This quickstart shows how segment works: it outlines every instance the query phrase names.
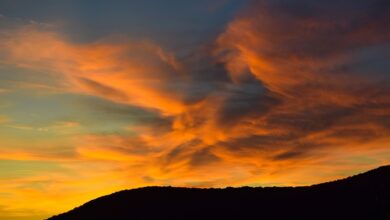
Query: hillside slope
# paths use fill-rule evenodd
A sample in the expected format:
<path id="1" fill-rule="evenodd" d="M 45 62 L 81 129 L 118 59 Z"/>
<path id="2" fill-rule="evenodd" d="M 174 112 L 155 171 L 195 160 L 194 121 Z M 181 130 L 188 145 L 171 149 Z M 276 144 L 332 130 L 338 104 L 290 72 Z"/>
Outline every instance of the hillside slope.
<path id="1" fill-rule="evenodd" d="M 249 187 L 217 189 L 207 189 L 164 187 L 148 187 L 122 191 L 93 200 L 69 212 L 50 218 L 50 220 L 77 219 L 132 219 L 136 220 L 145 219 L 264 219 L 312 219 L 343 219 L 390 220 L 390 166 L 385 166 L 368 172 L 341 180 L 307 187 L 269 187 L 265 188 L 259 187 L 253 188 Z"/>

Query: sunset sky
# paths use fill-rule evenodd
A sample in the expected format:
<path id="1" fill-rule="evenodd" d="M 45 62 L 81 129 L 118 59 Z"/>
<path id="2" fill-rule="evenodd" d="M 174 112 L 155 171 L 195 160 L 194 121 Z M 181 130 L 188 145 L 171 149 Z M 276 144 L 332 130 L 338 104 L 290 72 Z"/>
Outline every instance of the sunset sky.
<path id="1" fill-rule="evenodd" d="M 68 210 L 94 198 L 124 189 L 153 185 L 199 187 L 308 185 L 341 178 L 390 163 L 390 1 L 386 0 L 184 0 L 43 0 L 36 1 L 18 0 L 0 0 L 0 220 L 29 220 L 42 219 Z"/>

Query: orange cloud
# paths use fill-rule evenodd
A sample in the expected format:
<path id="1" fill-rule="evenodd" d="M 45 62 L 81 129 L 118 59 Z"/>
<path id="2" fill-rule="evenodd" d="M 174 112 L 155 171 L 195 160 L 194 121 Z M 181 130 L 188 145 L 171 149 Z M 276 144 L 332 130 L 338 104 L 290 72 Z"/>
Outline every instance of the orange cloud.
<path id="1" fill-rule="evenodd" d="M 163 114 L 169 115 L 182 112 L 184 107 L 180 100 L 180 95 L 174 89 L 167 87 L 166 83 L 176 79 L 178 86 L 186 82 L 185 76 L 181 71 L 180 64 L 175 60 L 174 56 L 165 52 L 159 47 L 150 42 L 132 42 L 125 40 L 119 43 L 103 42 L 98 42 L 85 45 L 78 45 L 67 42 L 60 35 L 46 30 L 42 30 L 34 25 L 29 25 L 7 33 L 0 45 L 7 62 L 21 67 L 44 70 L 48 72 L 61 74 L 67 80 L 62 83 L 70 90 L 100 96 L 117 102 L 135 105 L 157 110 Z"/>
<path id="2" fill-rule="evenodd" d="M 385 45 L 390 35 L 387 31 L 382 32 L 381 25 L 388 16 L 381 13 L 367 19 L 364 14 L 354 14 L 350 16 L 337 11 L 332 7 L 327 8 L 327 13 L 322 11 L 317 14 L 313 12 L 323 10 L 321 3 L 310 3 L 308 7 L 312 12 L 303 16 L 298 8 L 301 3 L 292 4 L 287 7 L 279 2 L 263 1 L 258 3 L 254 3 L 238 18 L 230 23 L 226 31 L 217 40 L 218 47 L 215 52 L 228 71 L 233 82 L 239 85 L 252 76 L 262 83 L 279 102 L 271 107 L 272 111 L 260 117 L 252 117 L 251 120 L 262 123 L 252 127 L 254 131 L 260 127 L 269 132 L 272 137 L 280 137 L 272 143 L 278 145 L 278 141 L 287 138 L 285 144 L 291 147 L 296 142 L 305 142 L 307 138 L 317 133 L 327 132 L 329 136 L 323 138 L 326 146 L 332 145 L 329 139 L 338 139 L 346 142 L 353 141 L 352 134 L 361 134 L 365 140 L 383 137 L 389 134 L 387 122 L 377 120 L 390 112 L 388 104 L 390 100 L 388 83 L 389 78 L 378 72 L 373 65 L 370 69 L 361 62 L 367 62 L 356 58 L 360 56 L 375 56 L 368 48 Z M 323 16 L 329 13 L 336 14 L 341 17 L 345 16 L 344 22 Z M 383 61 L 383 54 L 378 51 L 377 58 Z M 356 19 L 367 20 L 356 25 Z M 375 3 L 369 7 L 380 7 L 380 3 Z M 342 27 L 346 31 L 339 31 Z M 315 142 L 322 142 L 321 138 Z"/>
<path id="3" fill-rule="evenodd" d="M 30 25 L 8 33 L 11 37 L 5 37 L 1 44 L 6 62 L 25 68 L 39 69 L 58 74 L 64 79 L 62 86 L 70 92 L 84 93 L 101 97 L 112 101 L 153 111 L 169 122 L 163 129 L 152 126 L 131 128 L 138 136 L 131 138 L 102 136 L 96 141 L 91 141 L 95 146 L 83 145 L 77 152 L 87 158 L 130 161 L 135 151 L 120 148 L 138 148 L 153 151 L 154 165 L 188 170 L 195 169 L 202 164 L 219 164 L 223 167 L 236 163 L 234 158 L 245 158 L 251 154 L 261 161 L 272 163 L 276 161 L 310 158 L 323 148 L 348 145 L 352 142 L 357 144 L 386 136 L 389 127 L 380 119 L 388 115 L 388 88 L 366 75 L 343 70 L 354 62 L 350 51 L 357 47 L 382 43 L 384 38 L 367 37 L 377 32 L 364 26 L 351 29 L 349 34 L 362 38 L 341 48 L 337 47 L 346 41 L 345 36 L 336 34 L 329 43 L 335 43 L 334 47 L 322 47 L 323 35 L 304 31 L 313 29 L 330 33 L 340 24 L 314 17 L 287 20 L 273 17 L 280 9 L 276 6 L 256 5 L 262 13 L 256 13 L 251 10 L 231 23 L 225 32 L 217 39 L 216 58 L 225 65 L 226 72 L 221 73 L 230 76 L 230 80 L 222 79 L 204 81 L 195 79 L 197 73 L 188 61 L 177 59 L 174 55 L 147 41 L 137 42 L 121 39 L 79 45 L 68 41 L 56 33 Z M 192 102 L 188 97 L 199 90 L 206 90 Z M 109 147 L 116 142 L 124 147 Z M 362 135 L 361 139 L 353 137 L 353 133 Z M 254 161 L 254 166 L 264 166 Z M 140 157 L 148 157 L 145 151 Z M 371 33 L 361 34 L 364 29 Z M 212 64 L 206 67 L 215 70 Z M 364 95 L 359 91 L 364 87 Z"/>

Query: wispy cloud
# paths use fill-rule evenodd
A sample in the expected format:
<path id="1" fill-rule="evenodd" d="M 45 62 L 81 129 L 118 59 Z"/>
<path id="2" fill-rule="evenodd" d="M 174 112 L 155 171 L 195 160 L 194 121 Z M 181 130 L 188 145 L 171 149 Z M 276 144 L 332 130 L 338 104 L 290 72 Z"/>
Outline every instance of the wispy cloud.
<path id="1" fill-rule="evenodd" d="M 355 66 L 364 65 L 366 57 L 374 56 L 381 60 L 382 51 L 371 51 L 373 47 L 385 45 L 389 34 L 377 23 L 383 23 L 387 15 L 380 10 L 382 1 L 358 5 L 344 4 L 346 10 L 342 12 L 327 3 L 314 3 L 302 8 L 297 2 L 286 8 L 283 3 L 262 1 L 262 3 L 253 3 L 242 15 L 237 17 L 217 39 L 217 47 L 202 55 L 201 59 L 215 60 L 200 64 L 199 58 L 178 58 L 149 41 L 131 41 L 123 39 L 108 40 L 79 45 L 70 42 L 57 33 L 39 28 L 36 24 L 19 27 L 2 40 L 3 55 L 7 61 L 23 68 L 51 71 L 64 76 L 67 91 L 97 96 L 118 103 L 135 106 L 156 113 L 168 123 L 163 127 L 157 127 L 153 124 L 133 129 L 137 136 L 121 135 L 116 137 L 119 147 L 112 147 L 111 140 L 108 136 L 97 137 L 100 144 L 88 147 L 84 144 L 78 151 L 84 155 L 96 152 L 106 152 L 98 155 L 124 155 L 125 159 L 135 154 L 133 143 L 142 152 L 146 158 L 153 158 L 155 165 L 172 173 L 179 169 L 192 170 L 209 163 L 214 166 L 254 166 L 250 169 L 259 169 L 269 163 L 283 163 L 289 160 L 298 163 L 323 157 L 326 152 L 336 148 L 349 151 L 352 146 L 384 138 L 390 133 L 387 118 L 389 96 L 388 77 L 383 78 L 380 70 L 374 74 L 369 67 L 355 72 Z M 343 23 L 323 15 L 331 12 L 343 19 Z M 366 17 L 367 10 L 374 15 Z M 202 65 L 201 73 L 196 65 Z M 241 163 L 239 158 L 243 158 L 245 162 Z M 356 25 L 356 20 L 363 21 Z"/>

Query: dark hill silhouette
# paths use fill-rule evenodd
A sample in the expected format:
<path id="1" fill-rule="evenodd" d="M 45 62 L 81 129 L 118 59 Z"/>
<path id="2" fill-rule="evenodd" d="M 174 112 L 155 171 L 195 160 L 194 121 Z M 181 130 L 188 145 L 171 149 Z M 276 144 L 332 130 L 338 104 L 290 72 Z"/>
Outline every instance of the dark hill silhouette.
<path id="1" fill-rule="evenodd" d="M 50 218 L 50 220 L 58 220 L 69 219 L 86 220 L 90 219 L 125 220 L 160 219 L 179 220 L 195 219 L 199 220 L 206 219 L 256 219 L 273 220 L 277 219 L 290 220 L 295 219 L 299 220 L 306 219 L 314 220 L 323 219 L 333 220 L 337 219 L 348 220 L 390 220 L 390 166 L 385 166 L 371 171 L 341 180 L 305 187 L 257 187 L 253 188 L 249 187 L 217 189 L 179 188 L 173 187 L 148 187 L 122 191 L 98 198 L 68 212 Z"/>

